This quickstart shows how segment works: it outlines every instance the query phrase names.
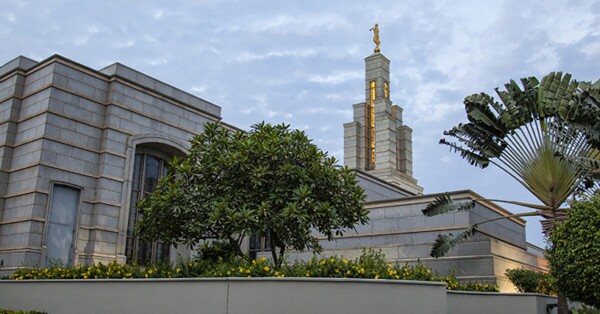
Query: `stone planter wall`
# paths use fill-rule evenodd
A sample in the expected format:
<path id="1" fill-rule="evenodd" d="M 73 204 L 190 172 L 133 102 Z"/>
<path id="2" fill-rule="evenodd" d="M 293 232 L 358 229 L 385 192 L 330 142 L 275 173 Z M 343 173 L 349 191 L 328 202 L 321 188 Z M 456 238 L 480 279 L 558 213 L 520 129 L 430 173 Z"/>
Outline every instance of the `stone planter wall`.
<path id="1" fill-rule="evenodd" d="M 448 305 L 448 314 L 465 314 L 474 313 L 497 314 L 515 314 L 520 313 L 543 314 L 549 314 L 558 313 L 556 308 L 549 312 L 547 310 L 547 305 L 557 303 L 557 298 L 552 296 L 530 293 L 491 293 L 477 292 L 455 291 L 448 291 L 447 295 Z"/>
<path id="2" fill-rule="evenodd" d="M 370 313 L 446 313 L 447 302 L 445 284 L 432 282 L 376 280 L 292 278 L 207 278 L 205 279 L 172 279 L 92 280 L 52 280 L 0 281 L 0 308 L 28 310 L 42 310 L 50 314 L 89 313 L 203 313 L 210 314 L 319 313 L 335 314 Z"/>

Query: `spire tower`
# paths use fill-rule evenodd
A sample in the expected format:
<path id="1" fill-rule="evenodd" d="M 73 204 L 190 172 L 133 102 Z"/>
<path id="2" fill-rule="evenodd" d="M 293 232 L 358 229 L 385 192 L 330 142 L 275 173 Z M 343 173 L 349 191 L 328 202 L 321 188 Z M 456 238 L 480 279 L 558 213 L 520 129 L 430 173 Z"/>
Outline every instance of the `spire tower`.
<path id="1" fill-rule="evenodd" d="M 354 118 L 352 122 L 344 124 L 344 164 L 351 168 L 363 171 L 397 186 L 415 195 L 422 194 L 423 188 L 417 184 L 417 180 L 413 177 L 412 158 L 412 129 L 402 123 L 402 108 L 393 104 L 390 98 L 389 59 L 379 52 L 379 31 L 376 23 L 374 30 L 375 53 L 365 58 L 365 102 L 353 105 Z"/>

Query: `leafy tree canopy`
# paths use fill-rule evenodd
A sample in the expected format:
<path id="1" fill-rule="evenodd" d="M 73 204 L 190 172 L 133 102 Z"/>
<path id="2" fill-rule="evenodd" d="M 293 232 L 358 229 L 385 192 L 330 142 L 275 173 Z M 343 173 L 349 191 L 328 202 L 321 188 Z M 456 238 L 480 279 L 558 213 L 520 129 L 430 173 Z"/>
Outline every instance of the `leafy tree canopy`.
<path id="1" fill-rule="evenodd" d="M 312 144 L 303 131 L 291 130 L 288 125 L 272 125 L 261 123 L 254 125 L 249 132 L 232 132 L 215 123 L 208 123 L 205 127 L 205 132 L 191 139 L 192 146 L 186 158 L 176 158 L 171 163 L 171 171 L 161 180 L 158 190 L 139 202 L 138 207 L 143 210 L 143 217 L 138 225 L 138 234 L 146 238 L 155 239 L 159 238 L 168 243 L 193 245 L 205 239 L 217 239 L 226 241 L 233 245 L 238 255 L 243 256 L 241 245 L 243 238 L 255 233 L 270 239 L 271 252 L 275 263 L 280 262 L 286 248 L 302 251 L 306 249 L 321 250 L 317 237 L 319 233 L 331 240 L 356 224 L 364 224 L 367 220 L 367 210 L 363 209 L 364 191 L 357 184 L 355 173 L 347 168 L 336 165 L 336 160 Z"/>
<path id="2" fill-rule="evenodd" d="M 551 244 L 547 251 L 547 257 L 550 263 L 550 274 L 557 279 L 556 284 L 560 292 L 570 299 L 583 302 L 600 309 L 600 196 L 596 195 L 588 199 L 573 202 L 570 212 L 570 219 L 558 224 L 550 236 Z"/>

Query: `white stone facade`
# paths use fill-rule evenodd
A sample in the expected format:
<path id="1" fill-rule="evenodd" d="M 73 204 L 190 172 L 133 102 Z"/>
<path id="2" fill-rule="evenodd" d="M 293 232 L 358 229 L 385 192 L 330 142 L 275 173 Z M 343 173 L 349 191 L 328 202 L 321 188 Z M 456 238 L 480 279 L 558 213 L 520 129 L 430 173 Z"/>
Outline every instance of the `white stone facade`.
<path id="1" fill-rule="evenodd" d="M 53 226 L 50 210 L 54 186 L 58 186 L 77 196 L 72 244 L 72 251 L 68 253 L 71 263 L 117 261 L 124 262 L 132 183 L 134 156 L 139 148 L 162 152 L 166 156 L 185 153 L 189 145 L 188 138 L 202 132 L 204 123 L 221 120 L 220 107 L 117 63 L 100 70 L 94 70 L 55 54 L 39 63 L 24 57 L 18 57 L 0 68 L 0 274 L 9 272 L 22 265 L 44 266 L 50 237 L 67 229 L 59 216 Z"/>

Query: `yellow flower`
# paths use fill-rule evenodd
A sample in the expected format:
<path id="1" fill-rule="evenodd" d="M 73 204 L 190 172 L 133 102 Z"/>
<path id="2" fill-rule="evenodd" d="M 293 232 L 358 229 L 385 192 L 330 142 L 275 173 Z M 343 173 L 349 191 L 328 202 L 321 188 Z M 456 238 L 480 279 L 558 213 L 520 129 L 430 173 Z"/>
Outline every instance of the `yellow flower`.
<path id="1" fill-rule="evenodd" d="M 377 275 L 376 274 L 375 279 L 379 279 L 379 275 Z"/>
<path id="2" fill-rule="evenodd" d="M 231 275 L 231 271 L 227 271 L 227 275 L 230 276 Z"/>
<path id="3" fill-rule="evenodd" d="M 181 271 L 180 267 L 179 269 L 178 267 L 176 270 L 177 273 L 180 273 Z"/>
<path id="4" fill-rule="evenodd" d="M 347 264 L 348 264 L 348 260 L 344 259 L 342 259 L 342 263 Z"/>
<path id="5" fill-rule="evenodd" d="M 269 272 L 270 270 L 271 269 L 267 266 L 266 266 L 263 268 L 265 272 Z"/>

